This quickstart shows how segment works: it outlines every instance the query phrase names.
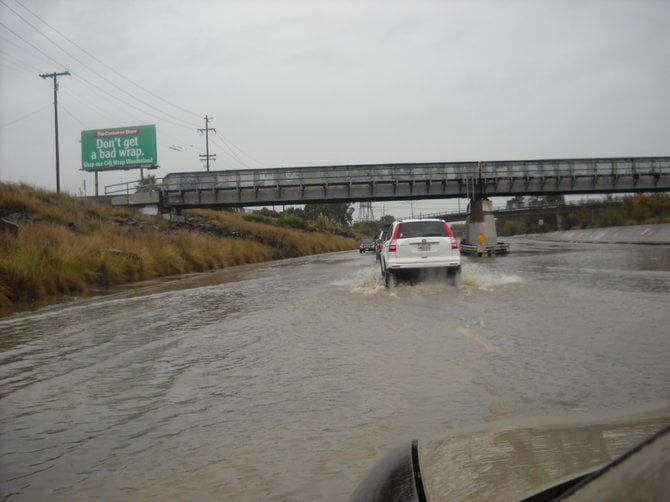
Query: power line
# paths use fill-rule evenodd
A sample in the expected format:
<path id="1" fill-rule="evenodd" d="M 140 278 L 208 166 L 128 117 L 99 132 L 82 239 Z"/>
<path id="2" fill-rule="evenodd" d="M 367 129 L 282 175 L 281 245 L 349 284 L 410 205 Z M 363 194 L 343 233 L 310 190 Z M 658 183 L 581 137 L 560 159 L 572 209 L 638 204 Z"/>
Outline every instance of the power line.
<path id="1" fill-rule="evenodd" d="M 79 103 L 85 107 L 87 111 L 92 111 L 98 114 L 103 117 L 108 118 L 113 112 L 104 109 L 96 102 L 83 98 L 80 92 L 76 94 L 68 89 L 64 89 L 63 92 L 72 98 L 72 100 Z"/>
<path id="2" fill-rule="evenodd" d="M 67 89 L 61 90 L 70 97 L 74 101 L 85 107 L 86 111 L 92 111 L 96 113 L 100 116 L 110 120 L 110 117 L 115 113 L 104 109 L 98 103 L 82 98 L 81 94 L 76 94 Z M 171 139 L 175 142 L 184 150 L 192 149 L 193 145 L 187 145 L 183 144 L 184 137 L 178 137 L 165 131 L 164 127 L 161 131 L 161 137 L 166 137 Z M 141 120 L 137 120 L 138 124 Z"/>
<path id="3" fill-rule="evenodd" d="M 165 118 L 143 109 L 115 95 L 110 93 L 103 88 L 80 75 L 73 75 L 75 79 L 79 79 L 88 85 L 98 90 L 104 94 L 132 108 L 152 117 L 167 123 L 190 130 L 192 127 L 183 123 L 179 123 Z"/>
<path id="4" fill-rule="evenodd" d="M 16 68 L 28 72 L 32 76 L 40 71 L 37 67 L 29 64 L 25 61 L 16 57 L 13 55 L 1 49 L 0 50 L 0 55 L 7 59 L 7 63 L 12 65 Z"/>
<path id="5" fill-rule="evenodd" d="M 128 91 L 124 89 L 97 71 L 91 68 L 84 62 L 54 41 L 28 20 L 5 3 L 4 0 L 0 0 L 0 3 L 6 7 L 48 41 L 55 46 L 65 54 L 80 64 L 84 68 L 100 78 L 105 82 L 109 84 L 124 94 L 152 109 L 169 117 L 174 120 L 182 122 L 192 128 L 195 124 L 190 124 L 182 119 L 171 114 L 137 97 Z"/>
<path id="6" fill-rule="evenodd" d="M 86 99 L 82 99 L 81 95 L 74 93 L 67 89 L 62 90 L 74 101 L 85 107 L 86 111 L 92 111 L 105 118 L 109 121 L 118 120 L 113 117 L 116 117 L 115 113 L 102 108 L 99 104 L 103 104 L 98 102 L 95 103 Z M 179 137 L 166 131 L 163 127 L 161 130 L 161 137 L 169 138 L 181 148 L 180 150 L 189 150 L 193 148 L 193 145 L 184 144 L 184 136 Z M 141 119 L 136 120 L 132 119 L 138 123 L 141 122 Z"/>
<path id="7" fill-rule="evenodd" d="M 233 148 L 245 155 L 250 159 L 263 167 L 270 168 L 271 166 L 257 160 L 240 148 L 235 145 L 231 140 L 224 135 L 218 134 L 212 141 L 223 149 L 222 153 L 245 168 L 252 169 L 253 167 L 249 165 L 233 150 Z"/>
<path id="8" fill-rule="evenodd" d="M 71 117 L 75 120 L 85 129 L 91 129 L 86 124 L 73 113 L 70 111 L 61 103 L 60 108 L 65 112 Z"/>
<path id="9" fill-rule="evenodd" d="M 2 61 L 0 63 L 3 67 L 11 69 L 12 71 L 16 71 L 20 73 L 23 73 L 27 75 L 34 76 L 35 72 L 31 72 L 14 63 L 10 61 Z"/>
<path id="10" fill-rule="evenodd" d="M 103 108 L 103 105 L 109 103 L 98 101 L 96 102 L 83 98 L 80 93 L 74 93 L 68 89 L 62 89 L 73 101 L 83 106 L 89 112 L 94 112 L 98 115 L 107 119 L 107 121 L 120 120 L 114 118 L 117 114 L 118 110 L 110 111 Z M 184 136 L 178 136 L 174 134 L 170 134 L 165 128 L 161 128 L 161 137 L 169 138 L 177 148 L 171 148 L 172 150 L 183 151 L 193 149 L 193 144 L 184 144 Z M 141 122 L 142 118 L 135 121 L 137 122 Z"/>
<path id="11" fill-rule="evenodd" d="M 28 12 L 42 23 L 85 54 L 111 71 L 118 76 L 152 96 L 173 107 L 197 117 L 201 115 L 175 104 L 141 85 L 127 77 L 120 72 L 103 61 L 68 37 L 43 19 L 31 9 L 15 0 L 15 3 Z M 4 0 L 0 0 L 0 2 L 33 27 L 35 27 L 14 10 L 6 4 Z M 59 48 L 61 47 L 56 44 Z"/>
<path id="12" fill-rule="evenodd" d="M 236 145 L 228 138 L 224 135 L 219 135 L 223 141 L 229 148 L 232 147 L 234 148 L 251 160 L 255 162 L 263 167 L 267 167 L 268 168 L 272 167 L 265 163 L 256 159 Z"/>
<path id="13" fill-rule="evenodd" d="M 222 142 L 218 143 L 216 139 L 213 141 L 218 144 L 223 149 L 222 153 L 245 168 L 252 168 L 248 164 L 244 162 L 244 160 L 239 157 L 229 146 Z"/>
<path id="14" fill-rule="evenodd" d="M 80 74 L 73 74 L 75 82 L 80 81 L 91 90 L 162 122 L 186 129 L 193 130 L 194 124 L 169 113 L 163 109 L 158 107 L 139 98 L 91 67 L 51 38 L 37 26 L 10 6 L 6 0 L 0 0 L 1 4 L 67 56 L 73 59 L 85 69 L 101 79 L 106 84 L 112 86 L 120 92 L 145 106 L 158 112 L 157 114 L 138 106 L 101 86 Z M 167 100 L 123 75 L 69 38 L 47 22 L 29 8 L 14 0 L 16 4 L 44 25 L 89 57 L 133 85 L 150 95 L 175 108 L 195 116 L 200 116 Z M 245 167 L 250 168 L 236 151 L 260 165 L 270 167 L 251 156 L 222 134 L 220 142 L 214 141 L 225 149 L 222 153 Z M 56 64 L 61 65 L 55 58 L 5 24 L 0 23 L 6 30 L 25 44 Z M 209 154 L 209 130 L 216 131 L 209 127 L 206 115 L 205 133 L 206 137 L 206 154 L 199 157 L 207 162 L 207 167 L 209 171 L 209 161 L 215 159 L 215 154 Z M 10 40 L 11 44 L 20 49 L 24 48 Z M 95 109 L 95 105 L 89 105 L 88 108 Z M 98 108 L 98 113 L 107 114 Z M 169 120 L 166 116 L 175 120 Z M 75 100 L 80 101 L 77 96 Z"/>
<path id="15" fill-rule="evenodd" d="M 40 108 L 11 121 L 5 124 L 0 125 L 0 128 L 4 128 L 19 122 L 32 116 L 50 107 L 51 107 L 51 103 L 48 103 L 48 104 Z"/>
<path id="16" fill-rule="evenodd" d="M 43 55 L 52 62 L 59 66 L 63 66 L 62 64 L 43 51 L 38 47 L 27 40 L 6 25 L 0 21 L 0 26 L 4 27 L 7 30 L 15 36 L 36 50 Z"/>

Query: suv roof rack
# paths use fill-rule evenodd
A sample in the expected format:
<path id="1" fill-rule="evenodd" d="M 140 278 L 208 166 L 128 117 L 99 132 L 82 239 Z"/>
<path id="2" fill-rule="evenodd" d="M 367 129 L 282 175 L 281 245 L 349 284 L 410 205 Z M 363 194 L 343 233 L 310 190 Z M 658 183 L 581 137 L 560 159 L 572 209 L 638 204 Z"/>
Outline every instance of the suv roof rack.
<path id="1" fill-rule="evenodd" d="M 396 221 L 401 222 L 411 220 L 436 220 L 445 221 L 443 220 L 445 219 L 434 216 L 417 216 L 413 217 L 407 217 L 397 218 Z"/>

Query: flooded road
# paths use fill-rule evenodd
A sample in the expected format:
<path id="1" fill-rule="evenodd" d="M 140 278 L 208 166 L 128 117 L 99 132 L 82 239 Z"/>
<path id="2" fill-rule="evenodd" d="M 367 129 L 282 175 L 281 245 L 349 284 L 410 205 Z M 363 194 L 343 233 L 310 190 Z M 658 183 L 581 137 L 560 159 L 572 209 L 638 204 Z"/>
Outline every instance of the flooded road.
<path id="1" fill-rule="evenodd" d="M 670 246 L 566 244 L 510 238 L 510 256 L 480 259 L 464 258 L 462 287 L 457 289 L 440 282 L 401 283 L 394 291 L 383 288 L 374 255 L 346 252 L 236 268 L 0 319 L 0 494 L 8 500 L 157 499 L 252 500 L 345 500 L 380 456 L 407 440 L 482 422 L 599 413 L 652 404 L 670 398 Z"/>

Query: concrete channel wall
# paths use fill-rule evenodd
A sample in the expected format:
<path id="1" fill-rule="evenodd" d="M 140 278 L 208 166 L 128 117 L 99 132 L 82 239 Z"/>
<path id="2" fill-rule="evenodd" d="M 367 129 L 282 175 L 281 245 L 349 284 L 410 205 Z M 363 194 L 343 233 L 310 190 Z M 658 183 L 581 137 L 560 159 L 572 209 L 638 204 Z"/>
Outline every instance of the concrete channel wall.
<path id="1" fill-rule="evenodd" d="M 647 244 L 647 245 L 662 244 L 670 244 L 670 224 L 654 224 L 652 225 L 643 225 L 625 226 L 591 229 L 586 229 L 552 232 L 540 234 L 531 234 L 527 237 L 542 240 L 577 242 L 610 243 Z"/>

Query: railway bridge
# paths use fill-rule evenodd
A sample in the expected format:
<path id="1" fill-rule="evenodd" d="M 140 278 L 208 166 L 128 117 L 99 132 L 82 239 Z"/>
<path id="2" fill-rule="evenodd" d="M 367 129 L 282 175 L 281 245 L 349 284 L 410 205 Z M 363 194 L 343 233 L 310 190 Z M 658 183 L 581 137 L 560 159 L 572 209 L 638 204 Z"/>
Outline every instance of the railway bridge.
<path id="1" fill-rule="evenodd" d="M 165 176 L 161 185 L 162 205 L 167 208 L 177 208 L 223 206 L 229 207 L 336 202 L 357 202 L 397 200 L 410 200 L 460 197 L 474 199 L 498 196 L 666 191 L 670 189 L 670 157 L 635 157 L 631 158 L 554 159 L 542 160 L 345 165 L 205 172 L 171 173 Z"/>
<path id="2" fill-rule="evenodd" d="M 670 191 L 670 156 L 655 157 L 580 158 L 500 161 L 375 164 L 291 167 L 201 172 L 179 172 L 167 174 L 154 191 L 112 196 L 112 205 L 157 204 L 163 213 L 176 213 L 185 208 L 213 208 L 337 202 L 373 202 L 377 201 L 464 198 L 470 199 L 466 238 L 478 254 L 495 252 L 497 241 L 492 205 L 487 197 L 526 195 L 653 192 Z"/>
<path id="3" fill-rule="evenodd" d="M 114 205 L 146 204 L 148 200 L 160 204 L 164 211 L 196 207 L 231 207 L 338 202 L 365 202 L 446 198 L 467 198 L 475 200 L 485 197 L 525 195 L 649 192 L 670 190 L 670 157 L 623 157 L 618 158 L 545 159 L 539 160 L 345 165 L 234 170 L 203 172 L 179 172 L 167 174 L 155 189 L 144 193 L 110 194 Z"/>

